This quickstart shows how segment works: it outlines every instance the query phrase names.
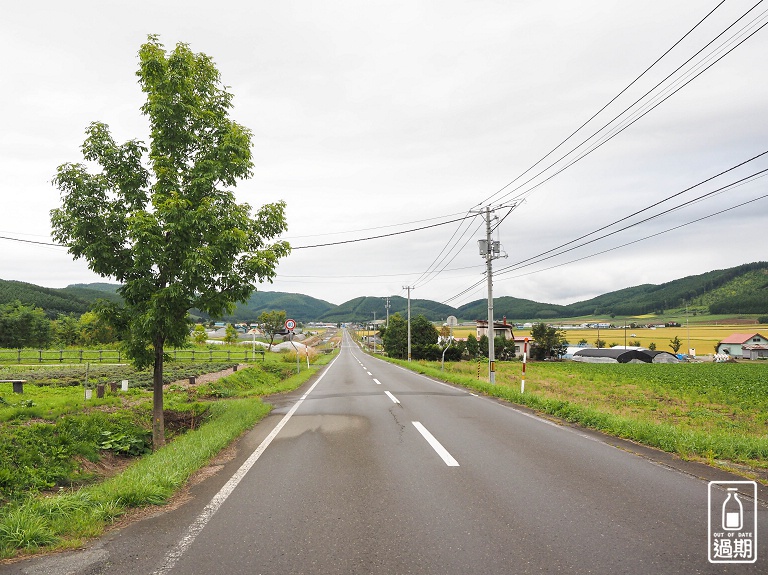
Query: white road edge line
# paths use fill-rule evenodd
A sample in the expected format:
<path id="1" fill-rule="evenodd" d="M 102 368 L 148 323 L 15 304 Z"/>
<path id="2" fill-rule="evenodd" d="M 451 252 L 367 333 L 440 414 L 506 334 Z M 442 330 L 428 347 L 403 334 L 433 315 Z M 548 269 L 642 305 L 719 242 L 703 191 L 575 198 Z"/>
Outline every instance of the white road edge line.
<path id="1" fill-rule="evenodd" d="M 400 404 L 400 401 L 389 391 L 385 390 L 385 394 L 396 404 Z"/>
<path id="2" fill-rule="evenodd" d="M 431 433 L 419 422 L 414 421 L 412 423 L 416 428 L 448 466 L 459 466 L 459 464 Z"/>
<path id="3" fill-rule="evenodd" d="M 188 529 L 186 533 L 177 544 L 175 548 L 168 552 L 162 566 L 153 572 L 153 575 L 164 575 L 170 572 L 204 527 L 241 481 L 293 415 L 306 398 L 320 382 L 340 356 L 337 356 L 309 389 L 294 405 L 256 449 L 212 499 Z"/>

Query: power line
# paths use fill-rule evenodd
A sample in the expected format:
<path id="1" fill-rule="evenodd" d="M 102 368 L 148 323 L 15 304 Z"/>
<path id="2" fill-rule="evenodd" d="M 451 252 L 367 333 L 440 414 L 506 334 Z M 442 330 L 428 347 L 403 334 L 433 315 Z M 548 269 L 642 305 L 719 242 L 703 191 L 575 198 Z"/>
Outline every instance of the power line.
<path id="1" fill-rule="evenodd" d="M 499 275 L 538 263 L 552 258 L 596 242 L 642 224 L 686 207 L 705 198 L 718 194 L 731 189 L 762 176 L 768 173 L 768 167 L 720 188 L 706 193 L 696 198 L 688 203 L 675 206 L 641 220 L 587 241 L 568 248 L 553 254 L 542 257 L 537 256 L 528 260 L 534 259 L 538 260 L 520 265 L 524 262 L 519 262 L 502 269 L 497 272 Z"/>
<path id="2" fill-rule="evenodd" d="M 468 218 L 470 216 L 464 216 L 464 217 L 426 226 L 384 234 L 373 236 L 320 244 L 292 247 L 292 251 L 297 250 L 332 246 L 366 241 L 410 233 L 462 221 Z"/>
<path id="3" fill-rule="evenodd" d="M 432 271 L 433 267 L 439 266 L 450 253 L 460 240 L 460 239 L 445 253 L 447 248 L 449 247 L 459 231 L 465 225 L 463 220 L 453 233 L 446 244 L 426 270 L 420 275 L 414 283 L 414 285 L 419 285 L 421 279 L 433 273 Z M 463 233 L 461 237 L 463 237 L 469 231 L 471 224 L 471 220 L 469 220 L 467 228 Z M 446 265 L 449 265 L 452 260 L 456 257 L 460 250 L 458 249 L 456 253 Z M 471 214 L 473 218 L 477 215 L 466 212 L 467 219 Z M 445 254 L 442 259 L 440 259 L 444 252 Z"/>
<path id="4" fill-rule="evenodd" d="M 589 149 L 543 180 L 511 199 L 520 198 L 528 194 L 593 152 L 631 126 L 675 94 L 726 56 L 763 28 L 767 24 L 764 24 L 745 38 L 699 72 L 644 112 L 619 129 L 615 127 L 605 135 Z M 495 201 L 502 201 L 534 180 L 564 160 L 616 121 L 677 72 L 743 18 L 764 0 L 761 0 L 741 16 L 711 41 L 670 74 L 597 130 L 555 161 Z M 719 51 L 725 43 L 732 41 L 735 36 L 741 33 L 767 13 L 763 12 L 718 48 Z M 485 201 L 488 201 L 515 182 L 532 168 L 529 169 Z M 679 78 L 676 82 L 683 81 Z M 534 166 L 541 162 L 540 159 Z M 651 105 L 647 103 L 643 106 Z M 623 122 L 628 122 L 627 118 Z"/>
<path id="5" fill-rule="evenodd" d="M 347 279 L 370 278 L 393 277 L 406 277 L 415 275 L 415 271 L 409 273 L 387 274 L 357 275 L 292 275 L 280 274 L 280 278 L 313 278 L 336 279 Z M 467 266 L 456 268 L 452 268 L 443 271 L 460 271 L 480 267 L 476 265 L 474 266 Z"/>
<path id="6" fill-rule="evenodd" d="M 660 205 L 680 196 L 717 178 L 741 167 L 759 158 L 768 154 L 768 150 L 754 156 L 701 181 L 680 191 L 670 195 L 648 206 L 594 230 L 537 255 L 518 262 L 515 265 L 536 259 L 600 232 Z"/>
<path id="7" fill-rule="evenodd" d="M 677 210 L 682 209 L 695 202 L 733 188 L 746 182 L 763 176 L 768 172 L 768 168 L 759 171 L 714 190 L 701 195 L 686 204 L 678 205 L 658 213 L 649 217 L 593 239 L 563 250 L 561 249 L 615 225 L 681 195 L 718 177 L 767 154 L 768 150 L 755 156 L 698 183 L 620 219 L 558 246 L 496 271 L 496 275 L 503 275 L 547 260 L 616 234 L 620 232 L 657 218 Z M 467 288 L 440 303 L 446 304 L 472 291 L 481 285 L 486 279 L 477 281 Z"/>
<path id="8" fill-rule="evenodd" d="M 472 207 L 476 207 L 491 202 L 495 196 L 499 194 L 529 172 L 546 159 L 567 142 L 577 133 L 580 131 L 623 94 L 666 56 L 688 36 L 726 1 L 723 0 L 718 4 L 687 32 L 650 65 L 615 96 L 604 105 L 588 119 L 575 130 L 559 143 L 555 147 L 507 184 L 490 196 Z"/>
<path id="9" fill-rule="evenodd" d="M 4 236 L 0 236 L 0 239 L 14 241 L 24 243 L 34 244 L 46 246 L 61 247 L 67 247 L 60 244 L 56 244 L 54 243 L 37 241 L 11 237 Z"/>
<path id="10" fill-rule="evenodd" d="M 447 266 L 451 264 L 453 261 L 462 251 L 483 225 L 482 221 L 471 233 L 465 233 L 462 237 L 466 237 L 466 241 L 454 251 L 453 256 L 450 258 L 440 270 L 434 269 L 430 271 L 424 272 L 414 284 L 415 286 L 422 287 L 430 282 L 446 270 Z M 437 265 L 440 265 L 450 253 L 449 251 L 446 255 Z M 453 246 L 457 248 L 459 239 Z M 430 268 L 434 265 L 434 261 Z M 420 281 L 424 278 L 423 282 Z"/>
<path id="11" fill-rule="evenodd" d="M 572 260 L 553 265 L 546 268 L 525 273 L 510 277 L 509 279 L 519 278 L 554 269 L 580 261 L 608 253 L 664 234 L 705 220 L 720 215 L 763 199 L 768 198 L 768 194 L 763 195 L 730 207 L 667 229 L 632 241 Z"/>
<path id="12" fill-rule="evenodd" d="M 349 233 L 354 233 L 363 232 L 402 226 L 438 220 L 449 217 L 452 217 L 465 214 L 467 212 L 455 212 L 457 213 L 448 214 L 440 216 L 395 224 L 390 224 L 381 226 L 342 231 L 296 236 L 291 236 L 283 239 L 287 241 L 315 237 L 320 237 L 334 235 L 339 235 Z"/>
<path id="13" fill-rule="evenodd" d="M 614 102 L 645 75 L 717 10 L 725 2 L 722 0 L 688 31 L 622 90 L 556 146 L 536 162 L 506 185 L 474 207 L 490 202 L 506 189 L 539 165 L 560 148 Z M 595 132 L 558 159 L 506 194 L 500 197 L 495 201 L 502 201 L 513 193 L 531 182 L 562 161 L 600 133 L 640 102 L 697 56 L 705 50 L 758 6 L 764 0 L 760 0 L 692 56 L 634 102 Z M 610 135 L 593 147 L 542 181 L 512 199 L 520 199 L 588 155 L 633 124 L 707 70 L 757 32 L 759 29 L 743 40 L 682 85 L 624 127 Z M 493 228 L 496 229 L 512 210 Z M 759 17 L 750 23 L 755 22 Z"/>

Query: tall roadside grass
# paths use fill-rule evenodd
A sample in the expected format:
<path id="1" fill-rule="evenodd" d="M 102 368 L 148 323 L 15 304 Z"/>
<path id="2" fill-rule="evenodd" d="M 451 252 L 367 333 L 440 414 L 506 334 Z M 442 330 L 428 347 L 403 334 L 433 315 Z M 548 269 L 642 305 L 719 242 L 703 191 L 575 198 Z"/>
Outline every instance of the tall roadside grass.
<path id="1" fill-rule="evenodd" d="M 756 430 L 750 433 L 706 429 L 656 420 L 652 411 L 636 413 L 630 416 L 611 413 L 604 408 L 581 402 L 578 393 L 569 398 L 566 393 L 561 394 L 564 398 L 544 397 L 534 390 L 521 393 L 518 386 L 513 387 L 502 382 L 493 385 L 482 379 L 463 374 L 440 370 L 439 364 L 431 365 L 421 362 L 409 362 L 388 359 L 393 363 L 433 378 L 457 384 L 467 388 L 548 414 L 564 420 L 676 454 L 685 459 L 702 459 L 712 463 L 734 462 L 758 469 L 768 469 L 768 436 L 758 428 L 765 422 L 754 421 Z M 668 365 L 654 365 L 650 368 L 670 369 Z"/>

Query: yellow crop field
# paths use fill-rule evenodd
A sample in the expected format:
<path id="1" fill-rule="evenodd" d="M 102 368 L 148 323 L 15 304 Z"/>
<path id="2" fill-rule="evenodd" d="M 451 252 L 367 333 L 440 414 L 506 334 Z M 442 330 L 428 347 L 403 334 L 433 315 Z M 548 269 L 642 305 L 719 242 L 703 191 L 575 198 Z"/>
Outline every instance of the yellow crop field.
<path id="1" fill-rule="evenodd" d="M 716 345 L 723 339 L 735 333 L 743 333 L 750 334 L 758 332 L 768 337 L 768 325 L 709 325 L 695 324 L 688 327 L 641 328 L 629 329 L 631 328 L 599 329 L 599 338 L 606 342 L 606 346 L 627 344 L 638 341 L 642 347 L 649 347 L 651 343 L 655 343 L 657 351 L 671 351 L 670 342 L 676 335 L 682 344 L 679 353 L 684 353 L 691 349 L 695 350 L 696 355 L 708 355 L 714 353 Z M 565 331 L 569 345 L 576 345 L 584 338 L 592 347 L 598 338 L 598 329 L 575 329 Z M 475 334 L 476 330 L 472 327 L 456 327 L 453 331 L 455 338 L 466 338 L 470 333 Z M 515 336 L 530 336 L 530 329 L 514 329 Z"/>

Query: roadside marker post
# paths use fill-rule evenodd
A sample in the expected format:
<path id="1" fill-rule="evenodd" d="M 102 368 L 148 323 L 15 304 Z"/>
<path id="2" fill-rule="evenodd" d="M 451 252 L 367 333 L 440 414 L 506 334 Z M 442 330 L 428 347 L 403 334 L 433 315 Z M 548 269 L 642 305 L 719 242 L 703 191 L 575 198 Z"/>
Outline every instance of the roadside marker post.
<path id="1" fill-rule="evenodd" d="M 296 352 L 297 368 L 297 374 L 300 373 L 300 355 L 298 349 L 293 342 L 294 330 L 296 326 L 296 321 L 292 319 L 287 319 L 285 322 L 285 327 L 289 332 L 289 340 L 291 344 L 294 348 Z"/>
<path id="2" fill-rule="evenodd" d="M 522 362 L 522 368 L 521 389 L 521 393 L 524 393 L 526 372 L 527 355 L 527 351 L 529 338 L 526 337 L 524 340 L 524 348 Z"/>

